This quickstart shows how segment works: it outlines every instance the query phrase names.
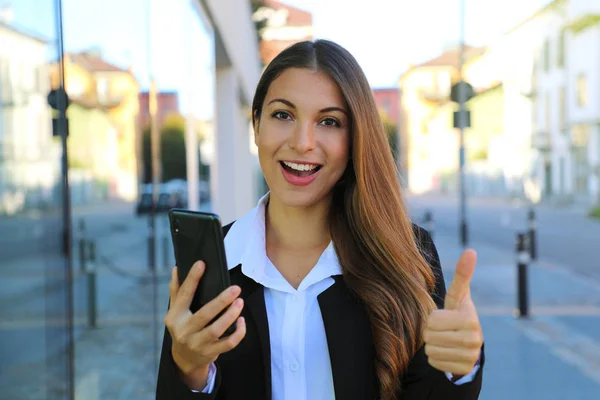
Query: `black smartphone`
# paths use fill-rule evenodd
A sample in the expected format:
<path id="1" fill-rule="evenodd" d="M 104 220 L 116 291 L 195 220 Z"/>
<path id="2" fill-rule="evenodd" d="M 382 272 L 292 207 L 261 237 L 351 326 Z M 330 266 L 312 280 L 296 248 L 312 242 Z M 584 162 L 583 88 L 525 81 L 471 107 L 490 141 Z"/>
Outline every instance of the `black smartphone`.
<path id="1" fill-rule="evenodd" d="M 193 313 L 212 300 L 231 285 L 227 266 L 221 222 L 219 216 L 212 213 L 193 211 L 175 208 L 168 212 L 173 246 L 180 284 L 182 284 L 196 261 L 200 260 L 205 263 L 205 271 L 199 282 L 189 310 Z M 235 323 L 225 332 L 225 336 L 235 332 Z M 227 310 L 227 308 L 214 319 L 215 320 Z"/>

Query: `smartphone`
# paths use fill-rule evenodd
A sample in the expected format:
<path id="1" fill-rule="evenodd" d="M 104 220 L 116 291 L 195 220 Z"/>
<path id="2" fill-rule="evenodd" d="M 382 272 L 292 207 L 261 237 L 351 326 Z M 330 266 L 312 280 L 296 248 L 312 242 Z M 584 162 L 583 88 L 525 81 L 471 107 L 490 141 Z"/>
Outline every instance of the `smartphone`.
<path id="1" fill-rule="evenodd" d="M 171 234 L 179 281 L 182 285 L 195 261 L 202 260 L 205 264 L 205 271 L 199 283 L 190 306 L 190 311 L 194 313 L 230 286 L 229 272 L 227 266 L 221 222 L 219 216 L 212 213 L 193 211 L 175 208 L 168 211 Z M 226 331 L 224 336 L 231 334 L 235 331 L 235 323 Z M 211 323 L 222 315 L 227 309 L 226 307 Z"/>

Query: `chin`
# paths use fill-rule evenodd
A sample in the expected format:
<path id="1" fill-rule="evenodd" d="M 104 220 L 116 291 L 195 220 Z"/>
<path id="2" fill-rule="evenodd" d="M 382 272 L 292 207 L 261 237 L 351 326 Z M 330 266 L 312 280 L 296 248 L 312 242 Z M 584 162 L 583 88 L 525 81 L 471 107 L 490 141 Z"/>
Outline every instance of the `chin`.
<path id="1" fill-rule="evenodd" d="M 324 193 L 320 191 L 309 190 L 305 187 L 298 190 L 283 188 L 276 188 L 275 190 L 271 190 L 271 197 L 275 197 L 283 206 L 293 208 L 301 208 L 312 207 L 323 202 L 329 202 L 331 195 L 331 190 Z"/>

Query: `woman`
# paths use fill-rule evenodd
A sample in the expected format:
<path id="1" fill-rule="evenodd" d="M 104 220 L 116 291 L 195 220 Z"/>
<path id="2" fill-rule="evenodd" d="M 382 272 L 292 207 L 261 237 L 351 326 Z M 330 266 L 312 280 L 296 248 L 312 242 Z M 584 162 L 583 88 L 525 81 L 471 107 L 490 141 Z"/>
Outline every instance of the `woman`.
<path id="1" fill-rule="evenodd" d="M 283 51 L 268 66 L 259 82 L 251 110 L 261 167 L 270 189 L 255 209 L 223 230 L 232 286 L 192 316 L 189 303 L 205 266 L 199 261 L 181 287 L 173 271 L 157 389 L 157 399 L 376 399 L 477 399 L 481 387 L 483 360 L 481 328 L 469 292 L 469 280 L 475 266 L 475 253 L 467 250 L 457 265 L 456 277 L 447 294 L 437 252 L 427 232 L 411 224 L 402 200 L 393 159 L 367 80 L 356 61 L 347 51 L 330 41 L 301 42 Z M 237 329 L 228 338 L 218 339 L 233 322 Z M 225 308 L 226 312 L 215 323 L 209 323 Z"/>

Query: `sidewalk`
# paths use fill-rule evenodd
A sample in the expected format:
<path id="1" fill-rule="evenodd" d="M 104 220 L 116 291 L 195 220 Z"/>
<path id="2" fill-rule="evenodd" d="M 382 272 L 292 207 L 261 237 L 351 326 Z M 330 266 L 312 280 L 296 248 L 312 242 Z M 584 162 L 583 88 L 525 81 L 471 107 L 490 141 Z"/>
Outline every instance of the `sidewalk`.
<path id="1" fill-rule="evenodd" d="M 85 274 L 81 274 L 76 255 L 74 263 L 75 280 L 73 290 L 75 305 L 74 309 L 75 363 L 76 400 L 153 399 L 156 383 L 157 359 L 164 329 L 163 318 L 167 308 L 170 267 L 174 265 L 172 248 L 168 247 L 165 255 L 162 242 L 167 225 L 163 220 L 157 221 L 157 265 L 155 285 L 148 264 L 146 221 L 132 217 L 125 212 L 121 221 L 127 228 L 101 237 L 97 244 L 97 328 L 88 327 L 88 282 Z M 0 311 L 0 342 L 4 363 L 0 360 L 0 400 L 28 399 L 33 400 L 59 397 L 64 388 L 64 371 L 60 370 L 65 358 L 63 347 L 66 340 L 64 300 L 66 288 L 62 279 L 60 264 L 56 270 L 56 287 L 49 290 L 49 260 L 38 257 L 18 260 L 20 265 L 11 262 L 0 277 L 11 290 L 0 294 L 0 303 L 5 306 Z M 49 317 L 49 307 L 58 309 L 56 317 Z M 107 217 L 113 218 L 115 214 L 107 213 Z M 40 357 L 51 353 L 50 358 Z M 49 371 L 56 367 L 60 371 Z"/>
<path id="2" fill-rule="evenodd" d="M 596 400 L 600 391 L 600 284 L 574 275 L 557 267 L 532 265 L 529 272 L 532 319 L 519 321 L 513 315 L 516 298 L 516 266 L 513 254 L 475 243 L 479 258 L 472 285 L 472 293 L 483 325 L 486 348 L 486 363 L 481 400 L 548 400 L 557 399 Z M 142 281 L 122 276 L 102 266 L 98 276 L 99 292 L 98 328 L 87 328 L 86 303 L 80 302 L 76 310 L 76 338 L 75 351 L 76 391 L 78 400 L 121 399 L 153 399 L 155 386 L 157 354 L 163 331 L 162 319 L 166 311 L 168 298 L 168 269 L 160 267 L 156 290 L 149 278 Z M 53 359 L 30 359 L 0 374 L 0 399 L 46 399 L 41 384 L 47 380 L 49 388 L 54 388 L 52 378 L 46 372 Z M 37 338 L 44 338 L 44 330 L 54 322 L 59 330 L 61 321 L 45 321 L 41 307 L 42 318 L 22 313 L 0 321 L 0 335 L 17 335 L 25 345 L 33 347 L 44 345 L 27 340 L 37 328 Z M 125 241 L 126 233 L 112 236 L 111 243 L 121 251 L 112 251 L 111 258 L 117 268 L 147 278 L 145 246 L 134 246 Z M 454 265 L 462 251 L 456 237 L 436 235 L 434 239 L 440 254 L 447 284 L 451 282 Z M 76 298 L 84 302 L 86 287 L 81 285 L 75 289 Z M 110 253 L 110 247 L 103 247 L 99 254 Z"/>
<path id="3" fill-rule="evenodd" d="M 534 204 L 534 209 L 542 211 L 560 212 L 588 219 L 588 215 L 591 205 L 578 202 L 572 202 L 568 203 L 559 201 L 548 201 L 550 200 Z M 532 205 L 526 198 L 508 196 L 502 197 L 490 195 L 467 195 L 467 201 L 469 205 L 507 206 L 517 208 L 521 207 L 528 208 Z M 431 203 L 440 202 L 444 203 L 451 202 L 458 204 L 459 198 L 458 193 L 446 193 L 436 192 L 432 193 L 416 194 L 405 191 L 403 194 L 404 198 L 413 202 L 423 199 Z"/>
<path id="4" fill-rule="evenodd" d="M 517 302 L 516 262 L 514 256 L 489 246 L 473 244 L 473 248 L 478 252 L 478 263 L 472 283 L 472 295 L 481 319 L 486 346 L 486 366 L 484 372 L 484 383 L 481 400 L 519 399 L 567 399 L 588 400 L 597 399 L 600 392 L 600 283 L 573 274 L 556 266 L 538 265 L 532 264 L 529 269 L 530 307 L 531 319 L 519 320 L 513 315 Z M 454 266 L 462 251 L 456 237 L 440 236 L 434 238 L 440 254 L 447 285 L 451 282 Z"/>

